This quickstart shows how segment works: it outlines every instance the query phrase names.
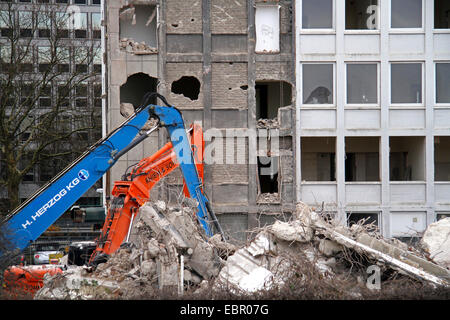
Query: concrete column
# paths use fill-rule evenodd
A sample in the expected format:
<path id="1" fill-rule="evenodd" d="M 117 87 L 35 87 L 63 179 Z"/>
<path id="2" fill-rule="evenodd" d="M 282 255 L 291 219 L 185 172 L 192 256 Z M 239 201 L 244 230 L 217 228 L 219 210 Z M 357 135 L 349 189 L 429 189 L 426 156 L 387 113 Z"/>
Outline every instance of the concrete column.
<path id="1" fill-rule="evenodd" d="M 255 37 L 255 0 L 249 0 L 247 4 L 248 36 L 247 34 L 248 54 L 248 91 L 247 99 L 248 103 L 248 129 L 252 131 L 256 130 L 256 108 L 255 85 L 255 46 L 256 42 Z M 257 153 L 250 151 L 251 150 L 256 150 L 257 147 L 256 140 L 249 137 L 249 159 L 248 158 L 249 166 L 248 173 L 249 177 L 248 182 L 248 201 L 249 209 L 254 211 L 256 207 L 257 189 L 257 168 L 256 159 L 250 159 L 250 156 Z"/>
<path id="2" fill-rule="evenodd" d="M 427 226 L 436 220 L 436 216 L 435 212 L 434 181 L 434 135 L 433 137 L 434 118 L 433 111 L 434 113 L 435 90 L 435 67 L 433 59 L 434 46 L 433 38 L 434 16 L 434 1 L 424 1 L 425 27 L 425 62 L 423 71 L 425 75 L 423 79 L 425 82 L 424 93 L 426 122 L 425 120 L 426 144 L 425 148 L 426 156 L 425 163 L 426 171 L 426 197 L 427 219 Z"/>
<path id="3" fill-rule="evenodd" d="M 381 182 L 382 186 L 381 193 L 381 221 L 380 225 L 381 233 L 386 237 L 390 237 L 390 207 L 389 160 L 389 105 L 390 103 L 389 98 L 390 94 L 389 77 L 390 72 L 389 59 L 389 19 L 381 19 L 381 17 L 389 17 L 389 4 L 385 1 L 380 1 L 379 6 L 379 11 L 380 43 L 380 74 L 379 78 L 381 83 L 379 84 L 380 94 L 381 118 L 380 129 L 381 127 L 380 152 L 380 158 Z"/>
<path id="4" fill-rule="evenodd" d="M 336 217 L 342 224 L 346 224 L 346 216 L 345 207 L 346 203 L 345 194 L 345 99 L 346 83 L 341 80 L 346 78 L 342 77 L 346 72 L 346 68 L 344 58 L 345 49 L 344 46 L 345 13 L 345 1 L 337 1 L 334 3 L 335 7 L 335 14 L 336 46 L 336 59 L 334 75 L 334 85 L 336 112 L 336 160 L 337 204 L 337 213 Z"/>

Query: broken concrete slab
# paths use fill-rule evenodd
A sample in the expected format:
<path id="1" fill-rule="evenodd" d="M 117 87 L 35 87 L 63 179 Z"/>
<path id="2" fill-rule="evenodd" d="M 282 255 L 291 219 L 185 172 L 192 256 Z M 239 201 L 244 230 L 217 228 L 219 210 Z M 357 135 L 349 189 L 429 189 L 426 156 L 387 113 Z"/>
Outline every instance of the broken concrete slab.
<path id="1" fill-rule="evenodd" d="M 272 272 L 268 269 L 269 265 L 269 261 L 265 258 L 265 254 L 271 252 L 276 245 L 275 244 L 271 235 L 264 233 L 260 233 L 248 247 L 241 248 L 228 258 L 224 266 L 221 270 L 215 283 L 216 289 L 225 288 L 230 288 L 230 290 L 237 292 L 241 291 L 248 292 L 253 292 L 264 289 L 270 288 L 274 280 Z"/>
<path id="2" fill-rule="evenodd" d="M 422 237 L 421 241 L 421 245 L 425 251 L 429 254 L 430 259 L 439 265 L 445 268 L 450 269 L 450 218 L 445 218 L 433 223 L 429 225 Z"/>
<path id="3" fill-rule="evenodd" d="M 328 257 L 331 257 L 335 255 L 343 250 L 342 246 L 335 242 L 330 240 L 325 239 L 321 239 L 319 243 L 319 247 L 318 248 L 321 253 Z"/>
<path id="4" fill-rule="evenodd" d="M 288 241 L 295 241 L 306 242 L 311 241 L 313 236 L 313 232 L 311 228 L 303 224 L 299 220 L 295 220 L 291 222 L 283 222 L 278 220 L 273 224 L 268 227 L 268 231 L 276 236 L 277 238 Z"/>

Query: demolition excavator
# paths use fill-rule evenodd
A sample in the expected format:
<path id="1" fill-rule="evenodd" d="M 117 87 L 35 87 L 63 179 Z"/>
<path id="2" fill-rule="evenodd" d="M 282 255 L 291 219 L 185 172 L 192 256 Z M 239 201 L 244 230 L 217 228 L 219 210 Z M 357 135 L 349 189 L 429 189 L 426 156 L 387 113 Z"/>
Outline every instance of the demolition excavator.
<path id="1" fill-rule="evenodd" d="M 97 246 L 90 259 L 89 263 L 94 266 L 104 261 L 128 239 L 132 223 L 138 212 L 139 208 L 149 200 L 149 192 L 156 183 L 176 168 L 180 167 L 184 182 L 183 191 L 186 196 L 195 200 L 198 206 L 197 219 L 208 238 L 214 234 L 213 229 L 225 238 L 223 231 L 213 211 L 203 187 L 203 154 L 204 148 L 203 133 L 199 124 L 193 124 L 187 131 L 181 112 L 175 107 L 170 105 L 164 97 L 157 93 L 146 93 L 142 103 L 128 119 L 112 132 L 89 148 L 89 149 L 5 218 L 1 232 L 6 235 L 9 247 L 7 252 L 0 252 L 0 259 L 8 259 L 8 253 L 21 251 L 34 241 L 64 213 L 116 163 L 119 158 L 144 140 L 160 127 L 165 127 L 171 140 L 154 154 L 142 160 L 125 173 L 121 181 L 116 181 L 112 190 L 112 200 L 101 233 L 97 240 Z M 34 279 L 33 286 L 26 288 L 27 281 L 23 280 L 24 289 L 33 292 L 40 287 L 42 281 L 33 276 L 33 268 L 26 270 L 20 268 L 7 270 L 10 283 L 31 274 L 29 283 Z M 150 119 L 156 119 L 156 125 L 146 131 L 142 129 Z M 155 96 L 163 102 L 165 106 L 155 105 L 149 103 Z M 48 271 L 43 271 L 41 267 L 37 272 L 41 276 Z"/>

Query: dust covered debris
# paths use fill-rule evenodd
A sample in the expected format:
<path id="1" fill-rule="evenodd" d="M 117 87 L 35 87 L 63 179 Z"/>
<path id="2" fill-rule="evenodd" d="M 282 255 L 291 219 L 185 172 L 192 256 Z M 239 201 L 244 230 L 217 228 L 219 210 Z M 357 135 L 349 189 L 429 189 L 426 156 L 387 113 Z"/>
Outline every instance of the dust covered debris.
<path id="1" fill-rule="evenodd" d="M 227 292 L 238 296 L 271 291 L 279 294 L 286 286 L 299 288 L 298 294 L 308 297 L 307 292 L 314 292 L 312 297 L 352 298 L 359 299 L 367 293 L 367 269 L 374 266 L 383 274 L 393 275 L 436 287 L 448 288 L 450 284 L 450 271 L 428 259 L 423 251 L 413 249 L 394 239 L 384 239 L 375 231 L 359 223 L 350 227 L 342 226 L 322 216 L 303 203 L 298 204 L 290 220 L 286 222 L 280 221 L 255 231 L 255 236 L 247 245 L 239 246 L 223 241 L 219 235 L 206 239 L 195 217 L 196 204 L 169 207 L 162 200 L 144 205 L 132 226 L 129 245 L 121 248 L 104 264 L 100 264 L 94 272 L 89 273 L 82 268 L 72 268 L 60 275 L 46 278 L 44 287 L 36 294 L 35 299 L 137 299 L 158 297 L 159 291 L 168 289 L 180 296 L 189 292 L 200 298 L 211 292 Z M 329 294 L 323 295 L 324 289 Z"/>

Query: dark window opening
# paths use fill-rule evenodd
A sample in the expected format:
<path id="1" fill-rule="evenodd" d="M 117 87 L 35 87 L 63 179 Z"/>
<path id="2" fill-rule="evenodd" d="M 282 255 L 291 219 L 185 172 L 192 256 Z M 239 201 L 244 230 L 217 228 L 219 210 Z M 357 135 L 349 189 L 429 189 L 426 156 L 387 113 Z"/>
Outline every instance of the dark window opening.
<path id="1" fill-rule="evenodd" d="M 413 137 L 390 137 L 389 148 L 390 146 L 390 181 L 425 181 L 425 138 L 411 136 Z"/>
<path id="2" fill-rule="evenodd" d="M 39 97 L 39 107 L 42 108 L 47 108 L 51 107 L 51 99 L 49 98 L 45 98 L 41 97 L 40 99 Z"/>
<path id="3" fill-rule="evenodd" d="M 12 35 L 12 28 L 1 28 L 1 36 L 4 37 L 11 37 Z"/>
<path id="4" fill-rule="evenodd" d="M 198 79 L 194 77 L 190 76 L 183 76 L 178 80 L 173 82 L 171 88 L 171 92 L 177 94 L 181 94 L 186 97 L 192 100 L 197 100 L 200 92 L 200 83 Z"/>
<path id="5" fill-rule="evenodd" d="M 20 29 L 20 37 L 25 38 L 29 38 L 33 37 L 33 34 L 32 29 Z"/>
<path id="6" fill-rule="evenodd" d="M 345 142 L 346 157 L 345 160 L 345 181 L 379 181 L 379 137 L 346 137 Z"/>
<path id="7" fill-rule="evenodd" d="M 42 38 L 49 38 L 50 36 L 50 30 L 48 29 L 39 29 L 38 32 L 38 36 Z"/>
<path id="8" fill-rule="evenodd" d="M 346 22 L 346 30 L 358 29 L 369 30 L 378 29 L 378 15 L 377 11 L 378 5 L 378 0 L 346 0 L 345 6 L 346 12 L 345 20 Z"/>
<path id="9" fill-rule="evenodd" d="M 450 136 L 434 136 L 434 147 L 435 181 L 450 181 Z"/>
<path id="10" fill-rule="evenodd" d="M 19 71 L 24 72 L 33 72 L 33 64 L 31 63 L 21 63 L 19 67 Z"/>
<path id="11" fill-rule="evenodd" d="M 289 83 L 282 81 L 256 81 L 255 85 L 256 103 L 256 119 L 273 119 L 277 118 L 278 114 L 278 108 L 290 105 L 292 102 L 292 87 Z"/>
<path id="12" fill-rule="evenodd" d="M 260 193 L 278 193 L 278 175 L 279 157 L 263 157 L 259 156 L 258 159 L 258 177 L 259 181 Z"/>
<path id="13" fill-rule="evenodd" d="M 335 161 L 336 139 L 335 137 L 301 137 L 301 173 L 303 181 L 336 181 L 336 166 Z"/>
<path id="14" fill-rule="evenodd" d="M 87 73 L 88 71 L 88 65 L 86 64 L 77 64 L 75 67 L 76 73 Z"/>
<path id="15" fill-rule="evenodd" d="M 120 26 L 119 35 L 120 39 L 131 39 L 138 43 L 144 42 L 147 46 L 155 48 L 157 47 L 156 6 L 151 5 L 129 5 L 120 10 L 119 19 Z"/>
<path id="16" fill-rule="evenodd" d="M 372 224 L 377 227 L 379 227 L 379 214 L 377 213 L 361 213 L 353 212 L 351 213 L 347 213 L 347 218 L 348 226 L 350 227 L 355 224 L 369 225 Z"/>
<path id="17" fill-rule="evenodd" d="M 151 92 L 156 92 L 157 79 L 153 78 L 146 74 L 142 73 L 132 74 L 129 78 L 128 76 L 127 82 L 120 87 L 120 103 L 130 103 L 136 108 L 140 106 L 142 102 L 142 99 L 146 93 Z M 154 101 L 150 101 L 150 103 L 156 103 L 155 99 Z"/>
<path id="18" fill-rule="evenodd" d="M 69 38 L 69 30 L 65 29 L 58 29 L 57 32 L 57 38 Z"/>
<path id="19" fill-rule="evenodd" d="M 450 218 L 450 213 L 440 213 L 436 214 L 436 221 L 438 221 L 442 219 L 449 218 Z"/>
<path id="20" fill-rule="evenodd" d="M 68 64 L 58 64 L 58 72 L 62 73 L 66 73 L 70 72 L 70 65 Z"/>
<path id="21" fill-rule="evenodd" d="M 447 0 L 435 0 L 434 3 L 434 27 L 437 29 L 446 29 L 450 28 L 450 2 Z"/>
<path id="22" fill-rule="evenodd" d="M 47 63 L 40 63 L 39 66 L 39 72 L 45 73 L 46 72 L 51 72 L 52 66 L 51 64 Z"/>
<path id="23" fill-rule="evenodd" d="M 75 30 L 75 38 L 87 38 L 87 31 L 85 30 Z"/>
<path id="24" fill-rule="evenodd" d="M 101 30 L 93 30 L 93 38 L 96 39 L 101 39 Z"/>

